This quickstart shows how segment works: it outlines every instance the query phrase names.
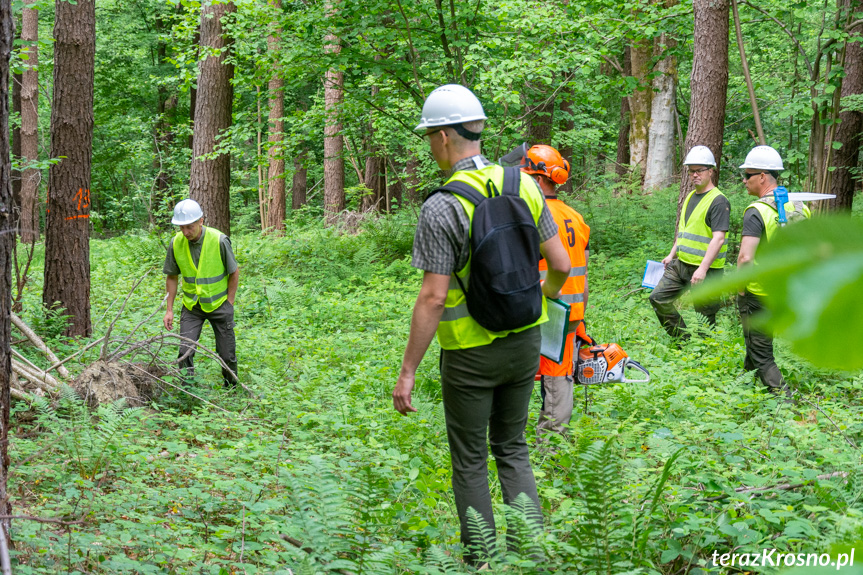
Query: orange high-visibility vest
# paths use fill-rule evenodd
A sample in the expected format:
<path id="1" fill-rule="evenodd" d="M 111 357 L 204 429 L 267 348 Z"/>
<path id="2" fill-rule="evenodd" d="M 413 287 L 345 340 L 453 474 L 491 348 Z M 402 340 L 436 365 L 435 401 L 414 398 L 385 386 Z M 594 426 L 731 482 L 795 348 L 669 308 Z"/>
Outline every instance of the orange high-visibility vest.
<path id="1" fill-rule="evenodd" d="M 586 251 L 591 230 L 579 213 L 558 199 L 546 198 L 546 203 L 558 226 L 558 233 L 562 244 L 568 253 L 571 265 L 570 273 L 561 291 L 561 300 L 571 305 L 570 322 L 579 322 L 578 333 L 584 335 L 583 318 L 584 320 L 584 297 L 587 269 Z M 571 375 L 573 371 L 573 346 L 574 334 L 570 334 L 567 341 L 562 362 L 557 364 L 544 357 L 540 359 L 539 374 L 553 376 Z M 541 258 L 539 265 L 541 278 L 545 279 L 547 271 L 547 262 Z"/>

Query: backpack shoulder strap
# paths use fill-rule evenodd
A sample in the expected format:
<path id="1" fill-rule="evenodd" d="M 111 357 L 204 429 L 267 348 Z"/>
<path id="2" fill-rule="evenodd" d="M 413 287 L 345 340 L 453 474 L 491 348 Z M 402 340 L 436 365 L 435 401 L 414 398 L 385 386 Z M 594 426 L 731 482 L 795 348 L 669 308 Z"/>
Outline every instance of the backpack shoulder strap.
<path id="1" fill-rule="evenodd" d="M 519 194 L 521 178 L 521 170 L 517 167 L 505 167 L 502 188 L 502 195 L 511 195 L 518 196 Z"/>
<path id="2" fill-rule="evenodd" d="M 463 197 L 475 205 L 478 205 L 487 198 L 471 186 L 470 185 L 460 181 L 453 181 L 432 191 L 426 198 L 426 201 L 433 195 L 440 192 L 448 192 Z"/>

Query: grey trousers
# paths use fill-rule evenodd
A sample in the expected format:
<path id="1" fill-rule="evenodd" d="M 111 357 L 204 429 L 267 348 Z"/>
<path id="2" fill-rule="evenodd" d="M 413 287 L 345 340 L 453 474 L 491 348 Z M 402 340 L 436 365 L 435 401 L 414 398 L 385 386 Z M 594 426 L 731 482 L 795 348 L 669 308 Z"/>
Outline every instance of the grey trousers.
<path id="1" fill-rule="evenodd" d="M 441 374 L 444 409 L 453 470 L 452 483 L 461 529 L 461 540 L 465 548 L 465 561 L 476 562 L 476 552 L 485 546 L 470 532 L 467 512 L 470 506 L 479 513 L 493 531 L 494 526 L 487 465 L 489 444 L 495 461 L 505 503 L 512 503 L 520 493 L 525 493 L 536 505 L 535 521 L 541 524 L 541 513 L 525 435 L 529 404 L 534 387 L 534 377 L 538 368 L 540 352 L 540 331 L 537 327 L 497 339 L 489 345 L 463 350 L 443 350 L 441 360 Z"/>
<path id="2" fill-rule="evenodd" d="M 543 435 L 549 432 L 564 433 L 571 419 L 573 411 L 574 376 L 553 376 L 541 375 L 541 386 L 542 404 L 537 425 L 537 442 L 542 443 Z"/>
<path id="3" fill-rule="evenodd" d="M 685 290 L 691 287 L 691 279 L 698 266 L 687 264 L 675 258 L 666 268 L 663 276 L 659 283 L 650 295 L 649 300 L 661 324 L 670 336 L 676 338 L 688 338 L 688 334 L 683 331 L 687 326 L 675 307 L 675 302 Z M 695 311 L 706 317 L 711 326 L 716 324 L 716 316 L 721 306 L 720 301 L 695 305 Z M 707 273 L 707 280 L 723 273 L 722 269 L 711 269 Z"/>
<path id="4" fill-rule="evenodd" d="M 759 378 L 773 392 L 784 392 L 788 394 L 789 390 L 775 361 L 773 350 L 773 340 L 772 335 L 758 330 L 751 325 L 752 317 L 760 313 L 764 308 L 763 299 L 747 291 L 742 295 L 738 295 L 737 303 L 743 329 L 746 351 L 744 362 L 744 370 L 756 370 Z"/>
<path id="5" fill-rule="evenodd" d="M 226 300 L 218 309 L 210 313 L 204 312 L 198 305 L 190 311 L 183 305 L 180 321 L 180 335 L 185 338 L 198 341 L 205 321 L 209 321 L 214 331 L 217 354 L 233 372 L 237 374 L 236 343 L 234 329 L 234 307 Z M 189 376 L 194 374 L 194 362 L 195 348 L 183 342 L 179 347 L 178 358 L 183 357 L 191 347 L 191 353 L 179 364 Z M 222 367 L 222 373 L 225 385 L 236 385 L 236 381 L 228 370 Z"/>

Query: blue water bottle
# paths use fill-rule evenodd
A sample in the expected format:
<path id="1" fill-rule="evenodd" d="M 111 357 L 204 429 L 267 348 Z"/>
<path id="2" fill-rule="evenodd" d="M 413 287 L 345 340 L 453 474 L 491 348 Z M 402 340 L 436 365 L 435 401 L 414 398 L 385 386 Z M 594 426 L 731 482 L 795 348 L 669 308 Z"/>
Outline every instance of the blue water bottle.
<path id="1" fill-rule="evenodd" d="M 783 186 L 778 186 L 774 191 L 774 197 L 778 214 L 778 221 L 781 227 L 787 223 L 787 219 L 784 205 L 789 201 L 787 189 Z"/>

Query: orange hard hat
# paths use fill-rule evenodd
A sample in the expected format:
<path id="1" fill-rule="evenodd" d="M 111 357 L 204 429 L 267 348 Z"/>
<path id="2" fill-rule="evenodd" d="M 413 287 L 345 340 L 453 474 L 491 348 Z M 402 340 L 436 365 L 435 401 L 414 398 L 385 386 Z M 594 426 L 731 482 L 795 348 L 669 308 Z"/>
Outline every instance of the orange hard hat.
<path id="1" fill-rule="evenodd" d="M 570 170 L 570 165 L 555 148 L 547 145 L 535 145 L 528 150 L 526 160 L 526 167 L 522 167 L 522 171 L 528 174 L 538 174 L 546 176 L 555 183 L 559 185 L 565 183 L 568 178 Z"/>

